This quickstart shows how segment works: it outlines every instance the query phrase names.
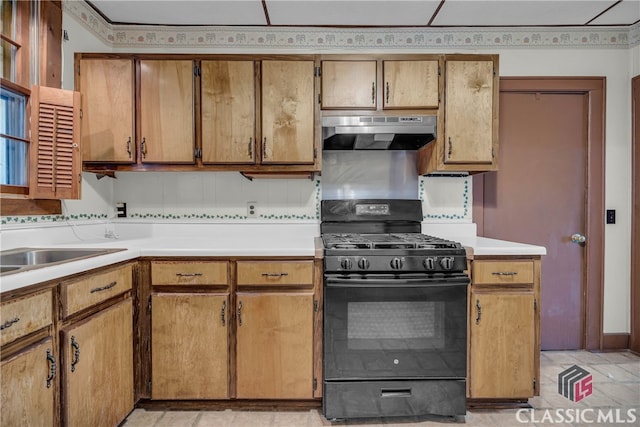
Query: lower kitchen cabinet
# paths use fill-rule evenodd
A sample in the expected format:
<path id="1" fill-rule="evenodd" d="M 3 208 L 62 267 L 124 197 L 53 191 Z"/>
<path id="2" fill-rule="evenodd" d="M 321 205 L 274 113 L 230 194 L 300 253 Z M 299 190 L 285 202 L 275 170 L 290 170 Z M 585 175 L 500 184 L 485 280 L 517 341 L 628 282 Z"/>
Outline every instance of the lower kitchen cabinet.
<path id="1" fill-rule="evenodd" d="M 537 385 L 539 377 L 539 314 L 537 308 L 539 292 L 539 260 L 507 260 L 473 260 L 472 265 L 472 278 L 469 302 L 469 399 L 517 400 L 529 398 L 540 394 Z"/>
<path id="2" fill-rule="evenodd" d="M 482 398 L 510 397 L 517 398 L 532 397 L 534 393 L 534 359 L 535 345 L 533 320 L 534 316 L 534 297 L 532 291 L 504 291 L 492 292 L 472 291 L 471 345 L 471 398 Z"/>
<path id="3" fill-rule="evenodd" d="M 151 296 L 152 308 L 151 323 L 152 399 L 225 399 L 229 397 L 228 386 L 228 356 L 229 294 L 183 293 L 156 293 Z"/>
<path id="4" fill-rule="evenodd" d="M 314 305 L 312 292 L 291 292 L 275 291 L 273 292 L 238 292 L 237 297 L 237 398 L 250 399 L 313 399 L 313 327 Z"/>
<path id="5" fill-rule="evenodd" d="M 63 397 L 63 424 L 70 426 L 117 426 L 134 407 L 133 384 L 133 320 L 132 298 L 127 298 L 84 319 L 73 323 L 62 330 L 62 351 L 64 364 L 62 383 Z"/>
<path id="6" fill-rule="evenodd" d="M 2 382 L 1 391 L 0 426 L 54 426 L 55 393 L 58 389 L 55 385 L 56 367 L 56 357 L 52 338 L 48 338 L 1 362 L 0 375 Z"/>

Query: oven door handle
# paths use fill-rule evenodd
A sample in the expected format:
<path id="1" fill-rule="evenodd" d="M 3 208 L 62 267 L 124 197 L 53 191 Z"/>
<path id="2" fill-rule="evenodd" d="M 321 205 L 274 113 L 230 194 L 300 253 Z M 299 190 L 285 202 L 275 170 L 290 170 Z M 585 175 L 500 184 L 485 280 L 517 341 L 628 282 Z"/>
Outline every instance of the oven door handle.
<path id="1" fill-rule="evenodd" d="M 331 277 L 325 277 L 325 286 L 334 287 L 388 287 L 401 286 L 412 287 L 435 286 L 467 286 L 470 280 L 466 276 L 443 278 L 424 277 L 418 278 L 349 278 L 351 279 Z"/>

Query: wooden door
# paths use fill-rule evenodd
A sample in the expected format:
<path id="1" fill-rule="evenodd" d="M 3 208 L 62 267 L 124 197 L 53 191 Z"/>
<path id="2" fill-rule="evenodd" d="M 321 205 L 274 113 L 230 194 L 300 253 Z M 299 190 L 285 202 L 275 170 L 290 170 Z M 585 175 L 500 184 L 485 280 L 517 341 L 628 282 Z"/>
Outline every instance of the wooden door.
<path id="1" fill-rule="evenodd" d="M 228 399 L 228 327 L 230 315 L 228 295 L 200 294 L 163 293 L 152 295 L 151 335 L 152 351 L 152 399 Z"/>
<path id="2" fill-rule="evenodd" d="M 321 109 L 377 109 L 377 64 L 376 60 L 352 61 L 338 61 L 329 60 L 321 62 Z"/>
<path id="3" fill-rule="evenodd" d="M 314 61 L 270 61 L 262 61 L 262 163 L 314 164 L 314 130 L 315 126 L 314 107 Z"/>
<path id="4" fill-rule="evenodd" d="M 204 164 L 219 163 L 255 163 L 255 127 L 256 123 L 255 88 L 255 73 L 253 61 L 202 61 L 201 93 L 202 113 L 202 160 Z"/>
<path id="5" fill-rule="evenodd" d="M 56 385 L 57 379 L 52 375 L 53 371 L 52 362 L 48 359 L 48 355 L 56 362 L 55 354 L 52 339 L 48 338 L 43 342 L 27 349 L 7 359 L 2 361 L 0 371 L 2 380 L 0 408 L 0 426 L 54 426 L 54 392 L 58 389 Z"/>
<path id="6" fill-rule="evenodd" d="M 114 426 L 119 424 L 133 408 L 133 348 L 132 304 L 131 299 L 127 299 L 92 316 L 86 320 L 63 331 L 62 351 L 65 363 L 63 370 L 63 387 L 64 397 L 63 401 L 64 425 L 103 426 Z"/>
<path id="7" fill-rule="evenodd" d="M 140 103 L 139 107 L 140 121 L 140 151 L 143 163 L 194 163 L 194 151 L 195 147 L 194 130 L 194 73 L 193 60 L 140 60 Z"/>
<path id="8" fill-rule="evenodd" d="M 528 398 L 534 395 L 534 381 L 535 375 L 534 356 L 535 350 L 534 305 L 534 296 L 532 290 L 522 290 L 518 291 L 500 290 L 482 291 L 472 290 L 470 303 L 470 385 L 469 390 L 471 398 Z"/>
<path id="9" fill-rule="evenodd" d="M 484 236 L 541 245 L 548 249 L 542 263 L 541 298 L 541 349 L 555 350 L 583 348 L 584 318 L 583 306 L 585 249 L 584 245 L 572 243 L 571 236 L 575 233 L 586 236 L 585 199 L 587 156 L 587 94 L 522 93 L 502 92 L 500 96 L 500 170 L 496 173 L 486 174 L 484 178 Z"/>
<path id="10" fill-rule="evenodd" d="M 237 398 L 294 399 L 309 399 L 313 397 L 313 293 L 281 293 L 237 293 Z"/>
<path id="11" fill-rule="evenodd" d="M 136 159 L 134 124 L 134 67 L 132 59 L 81 59 L 78 71 L 80 87 L 82 116 L 81 125 L 81 133 L 83 152 L 83 162 L 116 162 L 133 163 Z"/>
<path id="12" fill-rule="evenodd" d="M 439 100 L 439 65 L 437 60 L 411 61 L 389 60 L 383 62 L 383 105 L 385 109 L 402 108 L 438 108 Z"/>
<path id="13" fill-rule="evenodd" d="M 495 137 L 494 126 L 494 90 L 496 86 L 493 61 L 455 60 L 447 59 L 446 66 L 444 150 L 444 163 L 467 163 L 471 164 L 484 163 L 491 164 L 493 160 L 493 146 Z"/>

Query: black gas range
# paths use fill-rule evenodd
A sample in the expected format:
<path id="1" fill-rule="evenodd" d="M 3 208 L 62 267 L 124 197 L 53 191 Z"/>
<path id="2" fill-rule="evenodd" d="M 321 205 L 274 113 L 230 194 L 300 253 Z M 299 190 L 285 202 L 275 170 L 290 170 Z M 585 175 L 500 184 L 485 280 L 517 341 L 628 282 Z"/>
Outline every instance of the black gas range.
<path id="1" fill-rule="evenodd" d="M 374 234 L 326 233 L 322 236 L 325 250 L 325 271 L 338 272 L 358 272 L 362 273 L 373 272 L 407 272 L 452 273 L 461 272 L 466 269 L 466 251 L 459 243 L 419 233 L 390 233 Z"/>
<path id="2" fill-rule="evenodd" d="M 459 417 L 466 413 L 467 290 L 469 279 L 466 273 L 466 256 L 464 248 L 457 242 L 421 234 L 422 205 L 419 200 L 324 200 L 321 206 L 321 230 L 324 247 L 323 415 L 329 419 L 413 417 L 437 415 Z"/>

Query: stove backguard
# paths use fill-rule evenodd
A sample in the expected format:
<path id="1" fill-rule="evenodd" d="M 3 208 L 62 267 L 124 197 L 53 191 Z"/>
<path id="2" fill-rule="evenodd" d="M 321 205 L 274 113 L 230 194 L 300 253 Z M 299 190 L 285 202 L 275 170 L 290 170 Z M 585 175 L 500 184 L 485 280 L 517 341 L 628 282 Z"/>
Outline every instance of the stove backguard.
<path id="1" fill-rule="evenodd" d="M 418 199 L 417 151 L 328 151 L 323 151 L 322 190 L 323 199 Z"/>

